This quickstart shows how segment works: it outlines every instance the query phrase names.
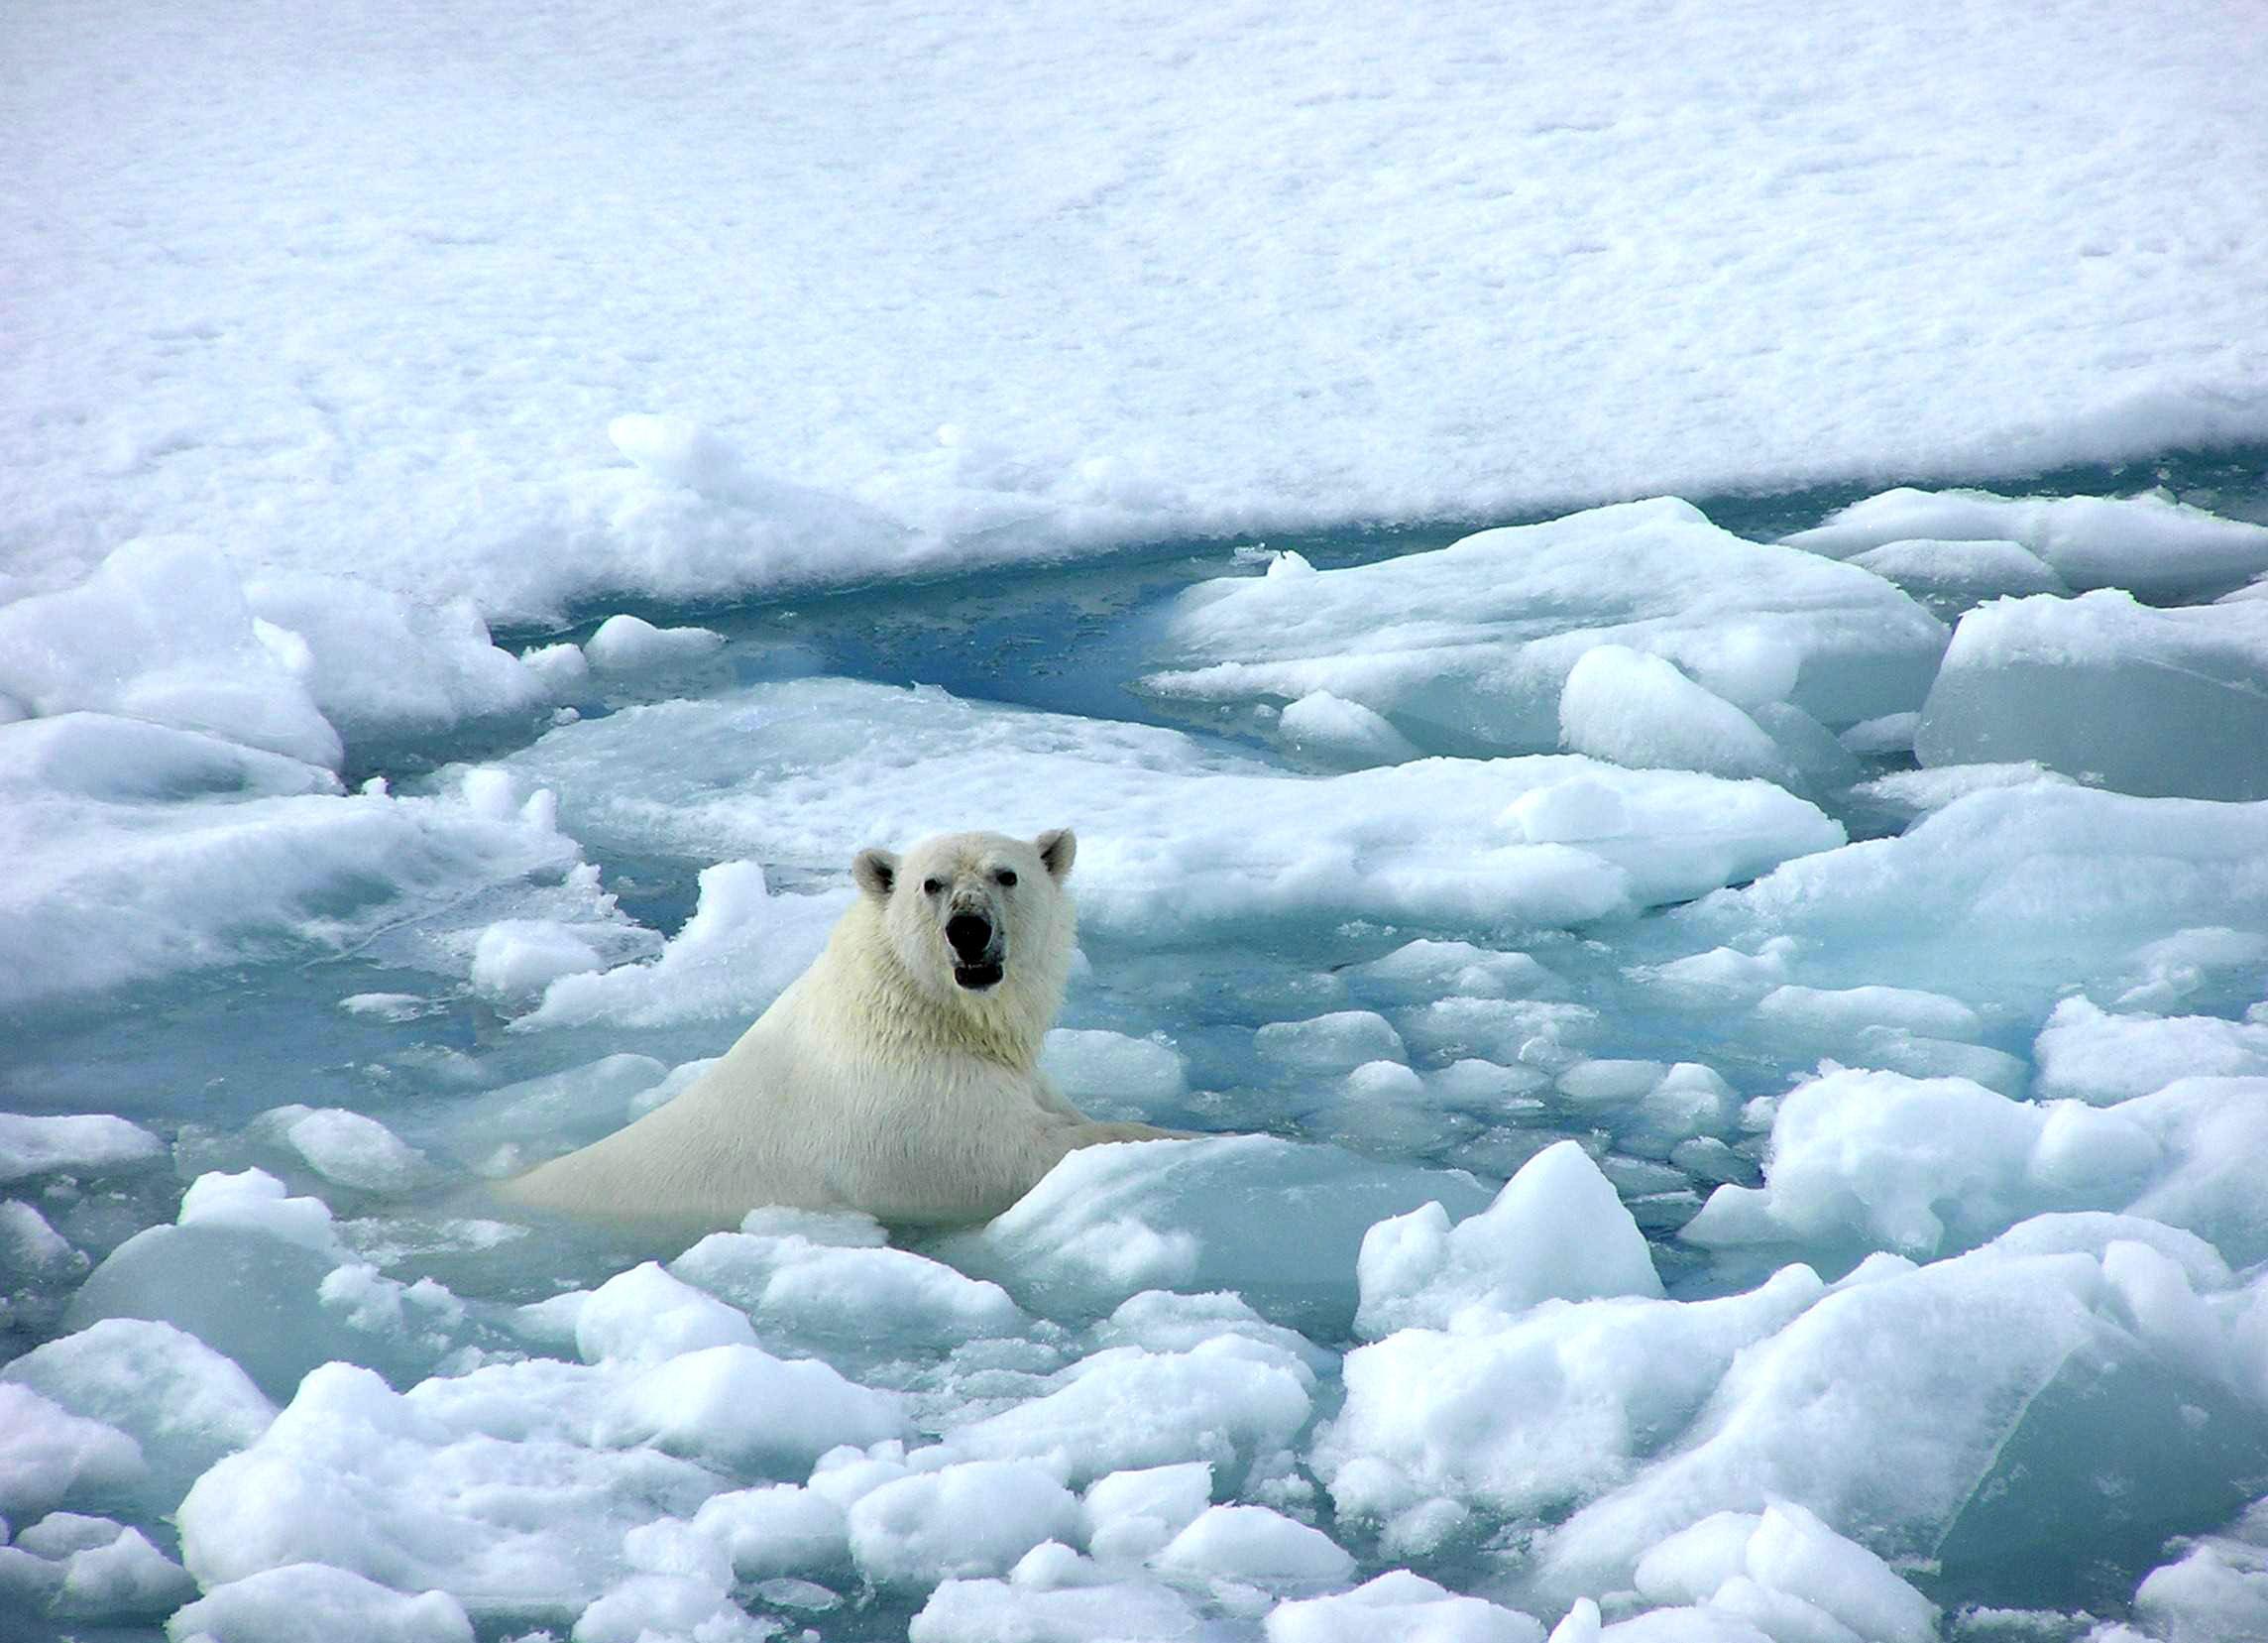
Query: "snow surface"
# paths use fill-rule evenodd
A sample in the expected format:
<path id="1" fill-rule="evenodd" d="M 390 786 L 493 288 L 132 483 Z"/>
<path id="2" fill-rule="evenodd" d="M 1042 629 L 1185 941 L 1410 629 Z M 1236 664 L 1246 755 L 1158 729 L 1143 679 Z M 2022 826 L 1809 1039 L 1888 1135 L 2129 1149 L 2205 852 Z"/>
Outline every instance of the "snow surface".
<path id="1" fill-rule="evenodd" d="M 2142 10 L 2103 0 L 1914 15 L 1858 4 L 1721 13 L 1621 3 L 1485 13 L 1438 2 L 1400 13 L 1392 30 L 1316 1 L 1217 17 L 1059 5 L 982 19 L 889 5 L 639 18 L 600 0 L 491 13 L 429 3 L 346 22 L 270 0 L 252 9 L 21 6 L 9 32 L 21 82 L 0 135 L 16 162 L 0 237 L 11 248 L 4 569 L 20 592 L 67 586 L 129 536 L 185 532 L 258 567 L 348 576 L 516 619 L 611 589 L 678 599 L 1185 529 L 1502 514 L 1546 504 L 1886 473 L 2002 472 L 2268 431 L 2256 297 L 2268 237 L 2255 208 L 2268 45 L 2242 9 Z"/>
<path id="2" fill-rule="evenodd" d="M 27 4 L 9 13 L 0 224 L 0 1636 L 182 1643 L 1114 1639 L 1484 1643 L 2176 1643 L 2260 1636 L 2268 1598 L 2268 636 L 2265 34 L 2239 9 L 2108 5 L 1402 8 L 1391 28 L 1342 8 L 769 8 Z M 948 827 L 1079 828 L 1080 951 L 1044 1066 L 1082 1108 L 1189 1133 L 1079 1152 L 992 1224 L 909 1238 L 862 1216 L 766 1209 L 686 1248 L 506 1214 L 487 1184 L 672 1100 L 804 966 L 848 901 L 850 853 Z"/>

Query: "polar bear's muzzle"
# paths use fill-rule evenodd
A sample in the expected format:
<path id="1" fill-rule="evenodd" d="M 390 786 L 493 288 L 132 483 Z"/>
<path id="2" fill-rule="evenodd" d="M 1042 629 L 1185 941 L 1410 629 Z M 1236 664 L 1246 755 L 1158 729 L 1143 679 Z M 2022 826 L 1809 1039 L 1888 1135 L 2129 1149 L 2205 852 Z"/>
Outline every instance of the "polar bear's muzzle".
<path id="1" fill-rule="evenodd" d="M 955 958 L 954 977 L 958 987 L 978 993 L 998 984 L 1004 976 L 1004 945 L 994 921 L 978 911 L 958 911 L 946 921 L 945 936 Z"/>

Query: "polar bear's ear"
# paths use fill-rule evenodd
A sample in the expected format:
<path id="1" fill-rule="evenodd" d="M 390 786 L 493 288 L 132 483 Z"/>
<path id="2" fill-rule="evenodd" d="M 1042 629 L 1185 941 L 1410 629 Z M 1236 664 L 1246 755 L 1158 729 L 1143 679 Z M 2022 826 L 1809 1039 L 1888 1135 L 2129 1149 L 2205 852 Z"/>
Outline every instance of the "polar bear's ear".
<path id="1" fill-rule="evenodd" d="M 1053 879 L 1060 883 L 1067 878 L 1076 856 L 1077 842 L 1075 833 L 1069 828 L 1044 831 L 1034 842 L 1043 863 Z"/>
<path id="2" fill-rule="evenodd" d="M 877 848 L 869 848 L 859 851 L 852 863 L 853 879 L 860 889 L 879 900 L 887 900 L 894 885 L 899 860 L 893 853 Z"/>

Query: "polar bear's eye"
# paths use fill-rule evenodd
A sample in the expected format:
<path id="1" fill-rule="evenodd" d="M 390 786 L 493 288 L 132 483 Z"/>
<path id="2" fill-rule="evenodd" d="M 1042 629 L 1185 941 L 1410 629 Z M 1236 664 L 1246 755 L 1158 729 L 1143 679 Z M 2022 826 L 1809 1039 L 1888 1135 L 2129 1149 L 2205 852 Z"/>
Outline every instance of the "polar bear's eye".
<path id="1" fill-rule="evenodd" d="M 994 875 L 996 882 L 1003 887 L 1013 887 L 1018 881 L 1018 875 L 1012 870 L 1002 869 Z"/>
<path id="2" fill-rule="evenodd" d="M 941 881 L 935 878 L 925 879 L 922 886 L 925 894 L 933 896 L 939 894 L 943 886 Z"/>

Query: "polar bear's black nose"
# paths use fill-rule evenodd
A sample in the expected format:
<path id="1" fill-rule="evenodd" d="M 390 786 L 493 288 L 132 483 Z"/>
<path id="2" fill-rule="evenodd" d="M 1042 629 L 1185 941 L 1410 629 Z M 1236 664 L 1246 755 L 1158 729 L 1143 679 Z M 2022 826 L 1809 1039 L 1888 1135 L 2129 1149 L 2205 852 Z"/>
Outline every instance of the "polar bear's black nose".
<path id="1" fill-rule="evenodd" d="M 993 930 L 989 921 L 981 915 L 970 913 L 957 913 L 945 924 L 945 934 L 956 955 L 964 964 L 973 964 L 983 958 L 992 942 Z"/>

